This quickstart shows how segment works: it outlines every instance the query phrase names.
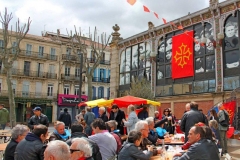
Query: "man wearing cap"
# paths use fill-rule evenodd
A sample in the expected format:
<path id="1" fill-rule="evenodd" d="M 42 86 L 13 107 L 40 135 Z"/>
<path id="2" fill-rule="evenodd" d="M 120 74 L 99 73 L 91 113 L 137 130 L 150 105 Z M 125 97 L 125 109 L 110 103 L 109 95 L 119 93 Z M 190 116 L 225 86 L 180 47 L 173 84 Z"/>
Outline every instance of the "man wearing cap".
<path id="1" fill-rule="evenodd" d="M 49 121 L 47 116 L 41 113 L 42 110 L 41 107 L 38 106 L 33 109 L 34 114 L 29 120 L 28 125 L 31 130 L 32 130 L 36 127 L 35 126 L 40 124 L 44 125 L 48 127 L 49 125 Z"/>

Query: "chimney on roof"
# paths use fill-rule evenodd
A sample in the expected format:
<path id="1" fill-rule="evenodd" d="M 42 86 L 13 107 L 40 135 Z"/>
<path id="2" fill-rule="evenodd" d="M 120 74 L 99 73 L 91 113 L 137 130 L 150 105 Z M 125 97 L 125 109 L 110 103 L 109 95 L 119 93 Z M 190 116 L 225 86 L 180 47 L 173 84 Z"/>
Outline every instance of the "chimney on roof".
<path id="1" fill-rule="evenodd" d="M 57 36 L 60 36 L 60 29 L 57 29 Z"/>

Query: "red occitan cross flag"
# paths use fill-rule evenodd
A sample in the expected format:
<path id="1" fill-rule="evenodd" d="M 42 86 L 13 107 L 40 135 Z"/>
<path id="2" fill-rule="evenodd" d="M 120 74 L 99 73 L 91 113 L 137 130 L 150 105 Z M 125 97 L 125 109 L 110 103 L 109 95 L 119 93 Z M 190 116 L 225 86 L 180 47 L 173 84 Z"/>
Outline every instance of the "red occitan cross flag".
<path id="1" fill-rule="evenodd" d="M 193 59 L 193 31 L 188 31 L 187 34 L 185 33 L 174 36 L 173 35 L 172 42 L 172 79 L 175 79 L 180 78 L 193 76 L 194 72 Z"/>

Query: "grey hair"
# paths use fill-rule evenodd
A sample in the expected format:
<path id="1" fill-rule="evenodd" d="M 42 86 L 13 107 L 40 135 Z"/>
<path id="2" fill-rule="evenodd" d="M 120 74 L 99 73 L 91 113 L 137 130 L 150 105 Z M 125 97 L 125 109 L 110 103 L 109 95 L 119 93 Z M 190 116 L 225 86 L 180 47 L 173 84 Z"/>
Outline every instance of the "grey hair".
<path id="1" fill-rule="evenodd" d="M 91 157 L 92 155 L 92 149 L 88 141 L 83 138 L 75 138 L 72 140 L 72 144 L 76 142 L 77 144 L 76 149 L 80 149 L 79 150 L 84 152 L 84 157 Z"/>
<path id="2" fill-rule="evenodd" d="M 102 110 L 104 112 L 107 110 L 103 107 L 100 107 L 99 110 Z"/>
<path id="3" fill-rule="evenodd" d="M 159 114 L 159 111 L 156 111 L 153 113 L 158 114 Z"/>
<path id="4" fill-rule="evenodd" d="M 138 131 L 142 131 L 140 130 L 144 129 L 144 125 L 148 125 L 148 122 L 144 120 L 142 120 L 138 121 L 135 125 L 135 130 Z"/>
<path id="5" fill-rule="evenodd" d="M 109 127 L 113 127 L 114 129 L 118 129 L 117 128 L 118 123 L 114 120 L 111 120 L 107 122 L 109 126 Z"/>
<path id="6" fill-rule="evenodd" d="M 144 120 L 147 121 L 148 125 L 152 124 L 153 122 L 154 124 L 154 118 L 153 117 L 149 117 Z"/>
<path id="7" fill-rule="evenodd" d="M 49 158 L 49 156 L 53 156 L 55 159 L 60 160 L 66 160 L 70 159 L 70 153 L 69 146 L 65 142 L 58 140 L 53 141 L 49 142 L 45 151 L 47 153 L 45 153 Z"/>
<path id="8" fill-rule="evenodd" d="M 65 127 L 65 123 L 60 121 L 57 121 L 55 128 L 57 129 L 60 125 L 64 125 Z"/>
<path id="9" fill-rule="evenodd" d="M 131 104 L 131 105 L 128 106 L 129 111 L 134 111 L 135 110 L 135 106 Z"/>
<path id="10" fill-rule="evenodd" d="M 11 133 L 11 137 L 15 140 L 17 139 L 19 135 L 23 135 L 24 133 L 29 131 L 29 129 L 26 125 L 22 125 L 18 124 L 12 129 Z"/>

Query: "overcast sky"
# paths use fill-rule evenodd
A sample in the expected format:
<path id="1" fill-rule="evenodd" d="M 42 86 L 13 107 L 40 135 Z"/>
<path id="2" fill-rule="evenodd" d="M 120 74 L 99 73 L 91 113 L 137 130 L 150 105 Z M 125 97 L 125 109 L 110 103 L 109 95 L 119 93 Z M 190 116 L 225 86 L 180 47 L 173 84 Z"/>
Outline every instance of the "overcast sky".
<path id="1" fill-rule="evenodd" d="M 161 25 L 163 23 L 161 18 L 164 18 L 169 21 L 179 18 L 188 14 L 189 12 L 192 13 L 205 8 L 209 6 L 209 0 L 139 0 L 132 6 L 125 0 L 0 0 L 0 11 L 3 13 L 6 6 L 9 12 L 12 12 L 14 19 L 11 21 L 15 23 L 17 18 L 19 18 L 21 22 L 27 22 L 28 17 L 30 17 L 32 21 L 29 33 L 40 36 L 42 31 L 49 31 L 56 32 L 58 28 L 62 34 L 66 34 L 66 28 L 69 30 L 73 29 L 73 26 L 81 27 L 82 31 L 85 35 L 88 35 L 89 26 L 91 28 L 91 33 L 96 25 L 99 34 L 103 32 L 109 34 L 113 33 L 112 26 L 116 24 L 120 25 L 120 33 L 123 38 L 129 37 L 144 31 L 148 29 L 147 22 L 152 21 L 155 26 Z M 160 19 L 156 18 L 153 13 L 147 13 L 143 11 L 142 5 L 146 6 L 152 11 L 158 13 Z M 220 3 L 226 0 L 219 0 Z"/>

